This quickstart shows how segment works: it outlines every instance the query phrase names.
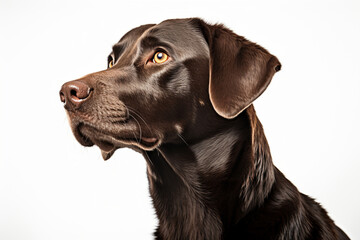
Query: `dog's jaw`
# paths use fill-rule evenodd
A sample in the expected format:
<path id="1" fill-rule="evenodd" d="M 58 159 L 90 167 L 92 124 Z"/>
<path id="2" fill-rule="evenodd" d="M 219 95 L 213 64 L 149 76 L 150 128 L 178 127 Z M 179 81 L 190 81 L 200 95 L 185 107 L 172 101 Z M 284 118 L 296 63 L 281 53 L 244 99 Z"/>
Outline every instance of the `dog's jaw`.
<path id="1" fill-rule="evenodd" d="M 138 152 L 141 152 L 141 150 L 147 151 L 151 151 L 160 146 L 162 142 L 162 138 L 156 135 L 149 137 L 141 136 L 141 132 L 137 131 L 136 126 L 135 127 L 130 124 L 126 123 L 121 127 L 121 131 L 116 131 L 116 134 L 99 129 L 96 127 L 92 126 L 93 124 L 82 121 L 80 121 L 78 116 L 74 117 L 74 113 L 72 113 L 72 118 L 69 118 L 71 128 L 75 137 L 80 144 L 84 146 L 91 146 L 96 145 L 100 148 L 102 157 L 105 160 L 109 160 L 116 150 L 120 148 L 128 147 Z M 135 135 L 140 132 L 139 136 Z"/>
<path id="2" fill-rule="evenodd" d="M 122 141 L 123 144 L 124 142 L 123 146 L 114 148 L 108 151 L 104 150 L 100 148 L 102 157 L 104 161 L 106 161 L 112 157 L 112 156 L 118 148 L 127 147 L 132 149 L 138 152 L 145 151 L 152 151 L 156 148 L 161 145 L 161 141 L 155 138 L 150 138 L 148 139 L 153 139 L 155 140 L 149 143 L 152 144 L 150 147 L 145 146 L 142 144 L 141 143 L 132 141 L 128 142 Z M 142 137 L 141 140 L 141 141 L 145 141 Z"/>

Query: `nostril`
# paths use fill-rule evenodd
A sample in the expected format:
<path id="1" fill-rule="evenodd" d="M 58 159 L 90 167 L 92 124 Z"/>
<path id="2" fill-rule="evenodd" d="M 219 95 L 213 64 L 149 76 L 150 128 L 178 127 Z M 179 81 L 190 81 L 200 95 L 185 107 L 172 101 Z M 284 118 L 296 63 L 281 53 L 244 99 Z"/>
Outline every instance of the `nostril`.
<path id="1" fill-rule="evenodd" d="M 60 92 L 60 98 L 61 102 L 65 103 L 66 100 L 65 97 L 64 93 L 61 91 Z"/>
<path id="2" fill-rule="evenodd" d="M 87 86 L 87 85 L 80 82 L 75 85 L 71 85 L 69 88 L 70 91 L 69 92 L 71 99 L 76 102 L 84 100 L 88 98 L 92 90 L 92 89 Z"/>
<path id="3" fill-rule="evenodd" d="M 73 90 L 70 90 L 70 94 L 71 98 L 75 100 L 75 101 L 79 101 L 80 100 L 78 96 L 76 95 L 78 95 L 76 90 L 75 89 L 71 89 Z"/>
<path id="4" fill-rule="evenodd" d="M 76 90 L 72 89 L 71 91 L 70 89 L 70 95 L 73 96 L 77 96 L 77 94 Z"/>

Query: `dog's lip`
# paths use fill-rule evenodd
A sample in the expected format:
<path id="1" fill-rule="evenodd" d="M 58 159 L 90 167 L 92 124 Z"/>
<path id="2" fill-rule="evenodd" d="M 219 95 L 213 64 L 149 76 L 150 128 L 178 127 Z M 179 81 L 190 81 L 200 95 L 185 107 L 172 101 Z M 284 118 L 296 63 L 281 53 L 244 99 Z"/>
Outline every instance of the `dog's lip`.
<path id="1" fill-rule="evenodd" d="M 115 145 L 114 144 L 110 142 L 105 140 L 102 140 L 95 138 L 93 139 L 92 140 L 96 146 L 97 145 L 102 151 L 106 152 L 110 152 L 115 149 Z"/>
<path id="2" fill-rule="evenodd" d="M 152 137 L 141 137 L 141 140 L 148 143 L 154 143 L 159 139 Z"/>
<path id="3" fill-rule="evenodd" d="M 74 132 L 78 141 L 85 146 L 91 146 L 95 144 L 101 149 L 102 153 L 102 157 L 106 160 L 110 158 L 116 149 L 124 147 L 135 146 L 141 149 L 149 151 L 153 150 L 161 144 L 160 138 L 156 137 L 151 137 L 145 136 L 139 137 L 135 137 L 132 132 L 128 134 L 124 131 L 123 136 L 115 136 L 110 133 L 106 133 L 86 124 L 79 124 Z"/>
<path id="4" fill-rule="evenodd" d="M 94 145 L 94 142 L 89 139 L 91 138 L 89 138 L 83 134 L 82 133 L 80 130 L 82 126 L 81 122 L 80 124 L 76 125 L 78 126 L 72 128 L 74 135 L 77 140 L 81 145 L 85 146 L 89 146 L 89 147 Z"/>

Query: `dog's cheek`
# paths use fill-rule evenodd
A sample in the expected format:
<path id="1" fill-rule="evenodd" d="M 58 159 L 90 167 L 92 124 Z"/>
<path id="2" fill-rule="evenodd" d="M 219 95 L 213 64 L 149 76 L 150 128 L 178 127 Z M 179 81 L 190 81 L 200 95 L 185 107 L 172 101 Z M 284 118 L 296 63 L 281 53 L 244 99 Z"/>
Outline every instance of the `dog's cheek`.
<path id="1" fill-rule="evenodd" d="M 193 115 L 194 111 L 193 106 L 193 100 L 191 95 L 186 95 L 182 96 L 174 96 L 167 98 L 165 98 L 158 102 L 154 109 L 150 117 L 153 124 L 155 128 L 163 134 L 169 141 L 174 139 L 181 140 L 180 136 L 184 137 L 183 135 L 186 130 L 187 126 L 191 125 L 191 123 L 194 119 Z"/>
<path id="2" fill-rule="evenodd" d="M 158 85 L 162 92 L 170 97 L 175 96 L 173 97 L 188 95 L 191 89 L 190 74 L 188 70 L 185 66 L 181 64 L 176 64 L 178 65 L 173 66 L 166 71 L 165 73 L 160 76 L 158 81 Z"/>

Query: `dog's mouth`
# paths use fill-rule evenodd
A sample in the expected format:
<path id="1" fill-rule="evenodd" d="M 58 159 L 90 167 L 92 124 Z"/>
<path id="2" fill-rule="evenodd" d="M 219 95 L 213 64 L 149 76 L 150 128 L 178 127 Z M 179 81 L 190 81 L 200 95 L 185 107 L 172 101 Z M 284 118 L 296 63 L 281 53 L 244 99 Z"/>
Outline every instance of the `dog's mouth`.
<path id="1" fill-rule="evenodd" d="M 148 151 L 154 150 L 156 148 L 160 145 L 161 141 L 159 137 L 149 136 L 138 136 L 132 131 L 128 131 L 124 130 L 121 134 L 121 136 L 114 136 L 113 134 L 102 131 L 94 127 L 81 123 L 77 124 L 79 125 L 73 127 L 73 132 L 78 142 L 84 146 L 90 146 L 97 145 L 101 150 L 102 156 L 104 160 L 108 160 L 118 148 L 128 147 L 133 148 L 137 148 Z"/>

